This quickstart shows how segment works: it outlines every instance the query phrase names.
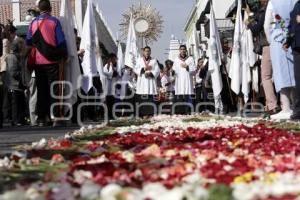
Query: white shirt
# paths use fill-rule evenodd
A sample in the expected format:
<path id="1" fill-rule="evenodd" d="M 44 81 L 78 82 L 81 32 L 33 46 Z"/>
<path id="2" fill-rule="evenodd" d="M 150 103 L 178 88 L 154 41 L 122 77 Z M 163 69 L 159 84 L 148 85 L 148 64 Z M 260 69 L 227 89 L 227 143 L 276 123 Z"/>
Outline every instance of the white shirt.
<path id="1" fill-rule="evenodd" d="M 106 92 L 105 94 L 109 96 L 114 95 L 116 94 L 115 87 L 117 82 L 119 78 L 120 77 L 113 77 L 113 73 L 114 71 L 112 66 L 109 67 L 109 70 L 108 68 L 108 64 L 106 64 L 103 70 L 103 73 L 106 80 L 106 85 L 102 87 L 104 87 L 104 92 Z"/>
<path id="2" fill-rule="evenodd" d="M 190 95 L 194 94 L 194 88 L 193 79 L 193 75 L 196 70 L 196 66 L 193 58 L 191 56 L 184 61 L 179 58 L 176 58 L 174 62 L 173 69 L 175 73 L 175 95 Z M 188 71 L 185 67 L 184 69 L 181 65 L 185 62 L 188 66 Z"/>
<path id="3" fill-rule="evenodd" d="M 163 75 L 161 79 L 161 82 L 162 86 L 167 92 L 171 92 L 175 90 L 174 83 L 173 84 L 174 78 L 172 75 L 168 76 L 167 75 Z M 169 85 L 166 84 L 170 83 L 169 84 Z"/>
<path id="4" fill-rule="evenodd" d="M 196 84 L 198 84 L 202 83 L 202 78 L 200 78 L 200 74 L 201 70 L 199 70 L 201 69 L 197 70 L 195 76 L 195 80 Z"/>
<path id="5" fill-rule="evenodd" d="M 154 78 L 146 78 L 145 73 L 142 74 L 141 72 L 143 68 L 146 68 L 146 64 L 143 57 L 142 57 L 137 60 L 137 64 L 135 68 L 134 67 L 134 71 L 137 75 L 138 76 L 137 81 L 136 90 L 136 94 L 143 95 L 156 95 L 158 94 L 157 90 L 157 86 L 156 79 L 159 75 L 160 72 L 158 64 L 156 59 L 152 59 L 148 62 L 150 63 L 147 65 L 152 67 L 151 72 L 153 74 Z"/>

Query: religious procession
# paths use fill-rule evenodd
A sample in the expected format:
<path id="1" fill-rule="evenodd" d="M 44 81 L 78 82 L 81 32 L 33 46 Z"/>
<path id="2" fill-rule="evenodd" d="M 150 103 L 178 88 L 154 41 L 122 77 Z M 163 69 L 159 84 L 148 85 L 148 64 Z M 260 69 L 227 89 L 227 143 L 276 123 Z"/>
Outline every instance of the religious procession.
<path id="1" fill-rule="evenodd" d="M 118 2 L 99 0 L 2 0 L 0 6 L 0 200 L 208 200 L 300 200 L 300 0 L 200 0 L 183 2 L 179 0 L 122 1 Z"/>

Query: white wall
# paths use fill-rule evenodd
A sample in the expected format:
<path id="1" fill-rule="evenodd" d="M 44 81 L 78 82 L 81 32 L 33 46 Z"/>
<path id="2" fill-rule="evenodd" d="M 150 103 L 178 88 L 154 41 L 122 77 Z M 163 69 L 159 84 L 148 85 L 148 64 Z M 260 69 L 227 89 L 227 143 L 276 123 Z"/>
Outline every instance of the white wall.
<path id="1" fill-rule="evenodd" d="M 217 19 L 220 19 L 225 18 L 225 15 L 228 10 L 233 4 L 233 2 L 236 0 L 213 0 L 213 4 L 215 13 Z M 189 50 L 192 46 L 193 43 L 194 45 L 194 53 L 195 59 L 196 59 L 202 56 L 202 52 L 199 51 L 198 46 L 195 45 L 196 41 L 195 35 L 196 34 L 188 32 L 190 33 L 186 33 L 186 44 Z M 197 18 L 200 17 L 201 14 L 203 10 L 207 4 L 208 0 L 200 0 L 197 2 L 198 8 L 198 9 L 196 13 L 197 14 Z M 208 39 L 209 38 L 204 37 L 204 27 L 202 26 L 201 25 L 202 31 L 201 30 L 202 36 L 202 41 L 204 41 Z M 200 46 L 204 49 L 206 49 L 206 46 L 202 45 Z M 193 27 L 195 22 L 191 22 Z M 197 40 L 198 41 L 199 41 L 198 37 Z"/>
<path id="2" fill-rule="evenodd" d="M 228 10 L 232 5 L 234 1 L 235 0 L 213 0 L 213 4 L 215 13 L 217 19 L 224 18 L 225 18 L 225 15 Z"/>

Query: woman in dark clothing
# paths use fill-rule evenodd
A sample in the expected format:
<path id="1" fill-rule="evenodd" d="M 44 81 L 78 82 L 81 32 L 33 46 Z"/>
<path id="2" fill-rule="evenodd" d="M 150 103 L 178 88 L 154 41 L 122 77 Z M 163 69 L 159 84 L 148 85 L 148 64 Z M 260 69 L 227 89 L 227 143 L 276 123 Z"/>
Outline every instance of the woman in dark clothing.
<path id="1" fill-rule="evenodd" d="M 295 93 L 296 95 L 296 100 L 295 105 L 293 109 L 293 113 L 291 117 L 291 120 L 299 121 L 300 119 L 300 1 L 298 1 L 295 5 L 290 15 L 290 23 L 288 27 L 289 31 L 288 37 L 286 42 L 283 46 L 283 48 L 287 51 L 289 47 L 291 47 L 293 52 L 294 62 L 294 72 L 296 87 Z"/>
<path id="2" fill-rule="evenodd" d="M 7 85 L 5 81 L 6 72 L 7 68 L 6 62 L 6 58 L 10 51 L 11 44 L 13 41 L 16 35 L 16 27 L 13 26 L 12 22 L 9 22 L 4 28 L 1 34 L 2 50 L 2 54 L 0 58 L 0 79 L 2 79 L 2 99 L 1 106 L 3 106 L 1 110 L 2 112 L 2 120 L 5 121 L 10 121 L 11 117 L 11 109 L 10 111 L 11 106 L 11 102 L 9 101 L 8 94 L 8 90 Z"/>

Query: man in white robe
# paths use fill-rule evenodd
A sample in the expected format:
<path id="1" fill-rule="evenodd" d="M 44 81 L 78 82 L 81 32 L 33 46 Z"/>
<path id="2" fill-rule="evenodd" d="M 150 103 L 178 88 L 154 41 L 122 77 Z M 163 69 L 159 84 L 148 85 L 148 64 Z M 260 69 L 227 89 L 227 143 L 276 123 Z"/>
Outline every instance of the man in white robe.
<path id="1" fill-rule="evenodd" d="M 175 114 L 189 114 L 191 109 L 190 109 L 193 104 L 192 99 L 193 94 L 194 96 L 194 88 L 193 77 L 195 70 L 196 72 L 196 67 L 194 59 L 187 54 L 187 48 L 185 45 L 181 45 L 180 48 L 180 53 L 179 57 L 175 59 L 173 67 L 173 69 L 175 73 L 175 102 L 173 112 L 175 111 Z M 183 103 L 187 105 L 182 105 Z"/>
<path id="2" fill-rule="evenodd" d="M 136 92 L 138 100 L 138 106 L 137 113 L 138 111 L 140 117 L 145 117 L 153 115 L 155 113 L 155 109 L 157 108 L 155 103 L 154 98 L 158 93 L 157 88 L 157 84 L 156 79 L 159 75 L 160 72 L 157 60 L 151 57 L 151 48 L 147 46 L 143 50 L 143 56 L 141 57 L 137 60 L 137 64 L 134 70 L 134 71 L 137 75 L 137 81 Z M 147 104 L 149 105 L 144 105 Z"/>

